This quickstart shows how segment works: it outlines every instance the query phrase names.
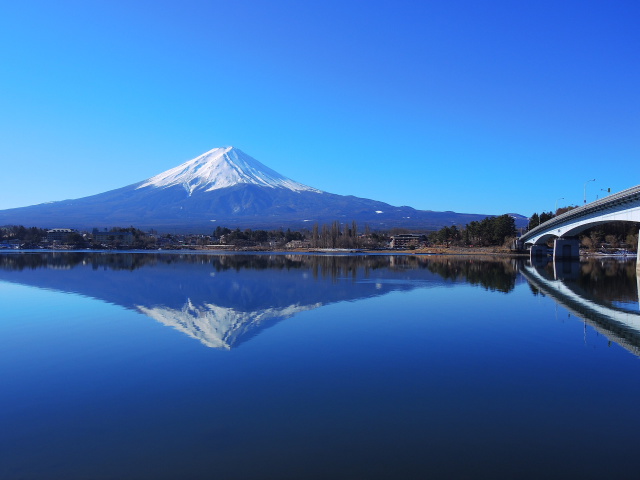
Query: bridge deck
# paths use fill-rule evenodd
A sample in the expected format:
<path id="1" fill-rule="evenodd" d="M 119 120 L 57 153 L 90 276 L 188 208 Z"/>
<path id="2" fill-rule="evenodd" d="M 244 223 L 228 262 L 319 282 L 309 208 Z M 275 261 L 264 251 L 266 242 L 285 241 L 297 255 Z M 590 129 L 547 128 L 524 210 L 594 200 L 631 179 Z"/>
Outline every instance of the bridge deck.
<path id="1" fill-rule="evenodd" d="M 592 215 L 612 210 L 618 207 L 640 201 L 640 185 L 639 185 L 611 195 L 588 204 L 571 210 L 555 217 L 532 229 L 520 237 L 520 241 L 524 244 L 531 239 L 550 232 L 559 227 Z"/>

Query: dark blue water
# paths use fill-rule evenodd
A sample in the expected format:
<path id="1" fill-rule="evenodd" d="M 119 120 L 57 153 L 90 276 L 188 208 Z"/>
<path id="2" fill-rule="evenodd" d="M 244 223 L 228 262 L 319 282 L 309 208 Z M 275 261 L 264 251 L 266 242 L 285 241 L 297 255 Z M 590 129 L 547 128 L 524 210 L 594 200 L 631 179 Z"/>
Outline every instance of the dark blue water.
<path id="1" fill-rule="evenodd" d="M 279 479 L 504 478 L 637 478 L 636 441 L 640 425 L 640 349 L 640 321 L 635 263 L 585 262 L 562 268 L 550 264 L 534 268 L 524 261 L 408 256 L 289 256 L 110 254 L 0 254 L 0 479 Z"/>

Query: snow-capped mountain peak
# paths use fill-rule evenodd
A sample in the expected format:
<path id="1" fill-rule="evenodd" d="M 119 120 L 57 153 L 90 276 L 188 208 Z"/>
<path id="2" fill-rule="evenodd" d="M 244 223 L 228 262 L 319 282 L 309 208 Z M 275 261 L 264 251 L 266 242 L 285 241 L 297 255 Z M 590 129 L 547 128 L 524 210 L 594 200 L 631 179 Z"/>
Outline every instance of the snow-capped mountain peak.
<path id="1" fill-rule="evenodd" d="M 272 188 L 283 188 L 298 192 L 305 191 L 320 193 L 317 189 L 301 184 L 281 175 L 233 146 L 213 149 L 172 169 L 166 171 L 150 178 L 137 187 L 139 189 L 148 187 L 165 188 L 175 186 L 182 186 L 191 195 L 195 190 L 210 191 L 229 187 L 239 184 L 250 184 Z"/>

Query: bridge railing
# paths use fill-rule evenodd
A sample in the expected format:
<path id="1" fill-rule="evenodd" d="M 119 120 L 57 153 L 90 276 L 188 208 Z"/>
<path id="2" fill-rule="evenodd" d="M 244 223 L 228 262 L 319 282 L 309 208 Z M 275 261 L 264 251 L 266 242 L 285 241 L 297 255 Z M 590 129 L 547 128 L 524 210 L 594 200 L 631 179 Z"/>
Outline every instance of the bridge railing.
<path id="1" fill-rule="evenodd" d="M 519 241 L 523 243 L 535 236 L 546 232 L 573 219 L 577 219 L 586 215 L 604 210 L 613 205 L 626 203 L 640 199 L 640 184 L 615 194 L 610 195 L 604 198 L 576 208 L 557 216 L 530 230 L 520 237 Z"/>

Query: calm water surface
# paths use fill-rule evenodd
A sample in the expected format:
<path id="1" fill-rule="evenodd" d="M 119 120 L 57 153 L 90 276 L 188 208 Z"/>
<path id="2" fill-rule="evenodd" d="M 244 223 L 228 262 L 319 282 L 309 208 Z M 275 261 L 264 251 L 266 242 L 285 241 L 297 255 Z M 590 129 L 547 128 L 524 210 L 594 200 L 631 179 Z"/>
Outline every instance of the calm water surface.
<path id="1" fill-rule="evenodd" d="M 598 260 L 581 263 L 531 266 L 527 261 L 405 256 L 202 255 L 83 253 L 0 254 L 0 479 L 350 479 L 487 478 L 638 478 L 637 438 L 640 427 L 640 317 L 635 263 Z"/>

